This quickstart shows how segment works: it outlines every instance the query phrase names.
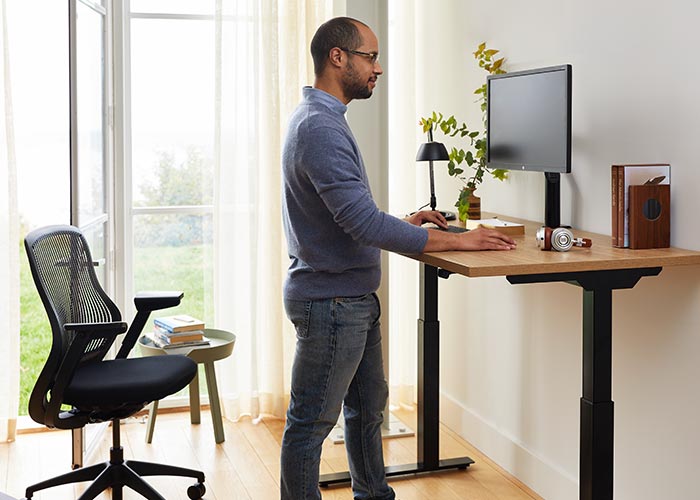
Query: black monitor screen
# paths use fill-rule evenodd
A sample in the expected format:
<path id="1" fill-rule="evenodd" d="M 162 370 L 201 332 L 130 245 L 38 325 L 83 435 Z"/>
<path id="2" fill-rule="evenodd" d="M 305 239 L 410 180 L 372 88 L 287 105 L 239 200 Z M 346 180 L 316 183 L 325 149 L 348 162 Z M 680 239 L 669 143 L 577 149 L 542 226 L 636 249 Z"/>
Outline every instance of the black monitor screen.
<path id="1" fill-rule="evenodd" d="M 487 160 L 490 168 L 566 173 L 571 172 L 571 65 L 560 66 L 488 76 L 487 114 Z"/>

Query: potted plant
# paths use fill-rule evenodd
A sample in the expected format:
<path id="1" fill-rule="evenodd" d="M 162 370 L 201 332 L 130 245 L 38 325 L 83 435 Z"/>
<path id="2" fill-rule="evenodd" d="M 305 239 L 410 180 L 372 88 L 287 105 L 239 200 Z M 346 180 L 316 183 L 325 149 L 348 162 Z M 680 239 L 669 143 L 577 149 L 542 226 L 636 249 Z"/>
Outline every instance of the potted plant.
<path id="1" fill-rule="evenodd" d="M 484 175 L 488 173 L 499 180 L 504 180 L 507 176 L 507 171 L 502 169 L 490 169 L 486 162 L 486 114 L 487 104 L 486 100 L 487 84 L 485 83 L 474 91 L 482 112 L 483 130 L 470 130 L 464 122 L 460 124 L 453 115 L 446 119 L 442 113 L 434 112 L 428 117 L 422 117 L 420 123 L 424 133 L 429 133 L 436 128 L 445 135 L 451 137 L 459 137 L 469 141 L 465 148 L 452 147 L 449 153 L 448 174 L 460 180 L 463 184 L 455 204 L 460 221 L 465 222 L 467 218 L 480 219 L 480 200 L 474 195 L 474 191 L 483 181 Z M 473 54 L 480 67 L 490 74 L 502 74 L 506 72 L 502 68 L 505 58 L 493 59 L 499 51 L 495 49 L 488 49 L 485 43 L 481 43 Z M 467 167 L 471 168 L 470 174 L 466 174 L 462 164 L 466 162 Z"/>

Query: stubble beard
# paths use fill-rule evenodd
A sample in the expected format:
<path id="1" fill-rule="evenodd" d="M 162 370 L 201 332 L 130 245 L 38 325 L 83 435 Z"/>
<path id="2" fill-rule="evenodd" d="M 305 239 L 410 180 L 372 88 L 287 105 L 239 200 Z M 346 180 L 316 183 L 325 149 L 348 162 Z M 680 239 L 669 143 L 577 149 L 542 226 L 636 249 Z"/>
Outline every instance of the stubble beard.
<path id="1" fill-rule="evenodd" d="M 363 81 L 351 63 L 348 63 L 346 71 L 343 80 L 343 91 L 346 97 L 350 99 L 367 99 L 371 97 L 373 92 L 369 85 L 368 81 Z"/>

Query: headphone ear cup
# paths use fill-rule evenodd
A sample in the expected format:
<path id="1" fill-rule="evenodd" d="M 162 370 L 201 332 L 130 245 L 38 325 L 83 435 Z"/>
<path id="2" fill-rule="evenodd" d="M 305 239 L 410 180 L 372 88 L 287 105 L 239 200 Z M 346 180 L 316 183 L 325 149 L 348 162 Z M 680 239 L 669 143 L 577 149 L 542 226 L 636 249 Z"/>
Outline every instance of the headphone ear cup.
<path id="1" fill-rule="evenodd" d="M 557 251 L 564 252 L 569 251 L 572 247 L 574 243 L 574 238 L 572 233 L 569 229 L 560 227 L 555 229 L 551 230 L 551 248 Z"/>
<path id="2" fill-rule="evenodd" d="M 551 234 L 552 230 L 548 227 L 542 226 L 537 230 L 536 235 L 536 241 L 537 245 L 541 250 L 546 251 L 551 250 Z"/>

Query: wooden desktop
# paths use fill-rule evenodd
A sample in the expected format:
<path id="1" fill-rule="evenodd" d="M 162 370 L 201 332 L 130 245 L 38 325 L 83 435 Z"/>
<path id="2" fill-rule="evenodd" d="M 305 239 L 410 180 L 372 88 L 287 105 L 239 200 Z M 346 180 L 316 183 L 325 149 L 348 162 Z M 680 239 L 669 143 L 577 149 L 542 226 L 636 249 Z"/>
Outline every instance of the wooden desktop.
<path id="1" fill-rule="evenodd" d="M 542 224 L 493 214 L 482 214 L 484 218 L 498 217 L 525 225 L 525 235 L 513 236 L 518 245 L 516 250 L 501 252 L 435 252 L 405 256 L 420 262 L 420 308 L 418 322 L 418 396 L 417 463 L 387 467 L 387 475 L 391 476 L 467 467 L 474 462 L 468 457 L 439 460 L 439 361 L 438 280 L 456 274 L 468 277 L 503 276 L 512 284 L 564 282 L 581 287 L 583 294 L 583 377 L 580 418 L 580 500 L 611 500 L 613 496 L 613 441 L 614 419 L 611 395 L 612 371 L 612 290 L 633 288 L 642 277 L 658 275 L 665 266 L 700 265 L 700 252 L 673 248 L 635 250 L 612 247 L 610 236 L 572 230 L 575 237 L 591 238 L 592 248 L 574 248 L 568 252 L 541 251 L 536 245 L 535 233 Z M 347 480 L 347 475 L 323 476 L 321 485 Z"/>

